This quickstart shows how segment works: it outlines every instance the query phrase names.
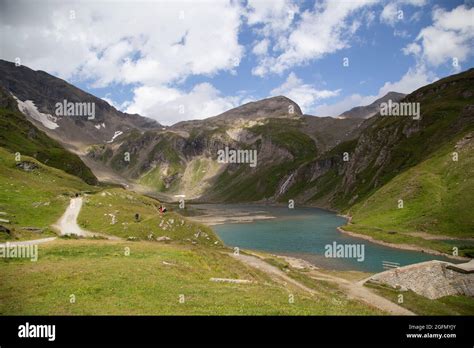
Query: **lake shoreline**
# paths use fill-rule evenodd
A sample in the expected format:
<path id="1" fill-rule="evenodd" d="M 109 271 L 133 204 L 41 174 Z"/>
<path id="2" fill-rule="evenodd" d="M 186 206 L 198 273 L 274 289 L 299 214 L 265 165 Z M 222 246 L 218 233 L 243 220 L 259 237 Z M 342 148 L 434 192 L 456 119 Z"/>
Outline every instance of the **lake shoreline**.
<path id="1" fill-rule="evenodd" d="M 403 250 L 414 251 L 431 254 L 437 256 L 441 256 L 461 261 L 467 261 L 471 260 L 471 258 L 460 256 L 456 256 L 448 254 L 429 248 L 425 248 L 411 244 L 399 244 L 391 243 L 375 239 L 371 236 L 365 235 L 350 231 L 345 230 L 341 227 L 337 227 L 337 230 L 342 233 L 356 238 L 360 238 L 371 242 L 377 244 L 392 248 Z"/>
<path id="2" fill-rule="evenodd" d="M 351 221 L 351 216 L 321 208 L 308 206 L 291 209 L 292 213 L 284 204 L 231 204 L 227 205 L 199 204 L 189 206 L 195 210 L 194 215 L 187 218 L 210 226 L 227 246 L 239 245 L 243 249 L 265 251 L 280 257 L 293 257 L 296 264 L 310 263 L 318 268 L 330 270 L 354 270 L 368 272 L 377 272 L 374 266 L 369 264 L 364 266 L 352 265 L 350 259 L 346 266 L 341 262 L 332 266 L 316 258 L 320 253 L 314 253 L 303 248 L 297 251 L 285 249 L 279 252 L 260 245 L 248 244 L 244 241 L 229 241 L 225 242 L 225 238 L 218 231 L 222 229 L 240 230 L 241 228 L 248 233 L 256 228 L 261 230 L 266 224 L 274 225 L 283 240 L 290 238 L 282 235 L 283 231 L 279 222 L 279 218 L 294 213 L 298 215 L 298 210 L 304 215 L 318 215 L 317 211 L 328 213 L 339 218 L 332 227 L 335 234 L 339 234 L 341 239 L 339 243 L 348 244 L 348 237 L 364 239 L 376 246 L 389 248 L 393 253 L 397 250 L 415 252 L 420 254 L 425 254 L 424 258 L 430 258 L 430 255 L 443 258 L 445 262 L 466 261 L 470 258 L 452 256 L 420 246 L 405 244 L 394 244 L 378 240 L 372 237 L 345 230 L 342 227 Z M 250 233 L 244 240 L 252 240 L 254 234 Z M 309 253 L 309 257 L 300 257 L 300 253 Z M 315 209 L 314 214 L 305 209 Z M 288 245 L 292 245 L 293 240 L 287 240 Z M 230 227 L 233 225 L 242 225 L 242 227 Z M 219 227 L 227 224 L 228 227 Z M 414 260 L 410 262 L 422 262 Z"/>

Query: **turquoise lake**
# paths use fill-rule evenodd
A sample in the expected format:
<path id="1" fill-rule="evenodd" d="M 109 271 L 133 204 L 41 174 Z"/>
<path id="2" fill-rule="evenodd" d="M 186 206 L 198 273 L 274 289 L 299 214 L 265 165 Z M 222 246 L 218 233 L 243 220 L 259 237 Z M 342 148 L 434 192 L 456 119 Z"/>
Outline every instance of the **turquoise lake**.
<path id="1" fill-rule="evenodd" d="M 198 209 L 210 209 L 213 214 L 220 215 L 251 217 L 255 215 L 271 216 L 275 218 L 249 222 L 225 223 L 211 226 L 227 246 L 264 251 L 301 258 L 323 268 L 338 270 L 354 270 L 370 272 L 379 272 L 384 270 L 382 262 L 385 261 L 397 263 L 401 266 L 435 259 L 452 262 L 456 262 L 449 258 L 413 251 L 408 251 L 382 246 L 362 239 L 349 236 L 338 231 L 336 228 L 345 224 L 345 219 L 331 212 L 315 208 L 298 208 L 290 209 L 283 207 L 252 205 L 201 205 Z M 360 262 L 355 258 L 335 258 L 325 257 L 325 246 L 335 242 L 339 244 L 355 244 L 364 245 L 364 260 Z"/>

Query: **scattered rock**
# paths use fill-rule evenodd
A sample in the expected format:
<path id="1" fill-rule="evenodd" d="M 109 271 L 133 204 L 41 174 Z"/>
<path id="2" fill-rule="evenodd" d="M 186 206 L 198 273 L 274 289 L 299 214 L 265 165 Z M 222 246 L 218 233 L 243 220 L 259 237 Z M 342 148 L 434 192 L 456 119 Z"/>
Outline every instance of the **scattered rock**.
<path id="1" fill-rule="evenodd" d="M 20 228 L 23 230 L 32 232 L 37 233 L 43 233 L 45 229 L 44 228 L 34 227 L 22 227 L 24 228 Z"/>
<path id="2" fill-rule="evenodd" d="M 169 241 L 172 239 L 166 236 L 162 236 L 155 239 L 158 241 Z"/>
<path id="3" fill-rule="evenodd" d="M 243 284 L 252 283 L 252 281 L 244 279 L 238 279 L 220 278 L 210 278 L 210 281 L 217 282 L 225 282 L 230 283 Z"/>
<path id="4" fill-rule="evenodd" d="M 32 162 L 26 161 L 22 161 L 18 163 L 17 162 L 16 167 L 29 172 L 34 170 L 38 168 L 39 168 L 37 164 Z"/>
<path id="5" fill-rule="evenodd" d="M 32 205 L 35 209 L 36 208 L 43 205 L 44 206 L 49 206 L 50 204 L 50 202 L 48 201 L 46 202 L 33 202 Z"/>
<path id="6" fill-rule="evenodd" d="M 113 225 L 117 222 L 116 217 L 114 214 L 108 213 L 110 214 L 106 214 L 111 217 L 111 223 L 109 224 Z"/>

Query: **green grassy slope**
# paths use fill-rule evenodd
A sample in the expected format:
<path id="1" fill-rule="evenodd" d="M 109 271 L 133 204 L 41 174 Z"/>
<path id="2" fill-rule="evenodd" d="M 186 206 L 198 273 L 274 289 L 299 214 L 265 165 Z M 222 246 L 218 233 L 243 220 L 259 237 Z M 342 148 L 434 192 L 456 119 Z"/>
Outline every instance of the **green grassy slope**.
<path id="1" fill-rule="evenodd" d="M 364 201 L 352 207 L 349 212 L 353 217 L 353 225 L 363 225 L 375 227 L 385 231 L 394 230 L 401 232 L 421 231 L 458 237 L 473 237 L 474 225 L 474 218 L 472 212 L 474 197 L 474 179 L 472 172 L 474 165 L 474 139 L 471 134 L 462 147 L 455 148 L 456 142 L 448 144 L 428 159 L 397 176 Z M 458 161 L 453 161 L 452 153 L 456 151 L 459 156 Z M 403 208 L 398 208 L 398 199 L 403 200 Z"/>
<path id="2" fill-rule="evenodd" d="M 161 215 L 157 210 L 160 204 L 157 200 L 143 196 L 121 189 L 108 189 L 86 197 L 77 222 L 86 229 L 125 238 L 132 237 L 143 240 L 154 239 L 165 236 L 174 241 L 183 241 L 210 246 L 223 245 L 209 227 L 189 221 L 171 210 Z M 135 219 L 135 213 L 139 213 L 139 220 Z"/>
<path id="3" fill-rule="evenodd" d="M 18 109 L 16 105 L 16 101 L 6 92 L 0 88 L 0 146 L 4 147 L 16 153 L 34 157 L 39 161 L 48 165 L 63 170 L 68 173 L 79 177 L 89 184 L 96 184 L 97 180 L 90 169 L 84 164 L 78 156 L 67 151 L 57 142 L 38 129 L 31 123 L 26 118 Z"/>
<path id="4" fill-rule="evenodd" d="M 165 244 L 150 242 L 122 242 L 83 240 L 58 240 L 39 247 L 39 258 L 36 263 L 28 260 L 8 259 L 0 261 L 0 273 L 2 277 L 0 284 L 0 314 L 69 315 L 101 314 L 142 315 L 340 315 L 349 314 L 358 315 L 383 314 L 367 305 L 348 299 L 344 294 L 323 282 L 310 281 L 319 294 L 312 295 L 290 284 L 285 285 L 270 278 L 267 274 L 248 266 L 218 250 L 200 246 Z M 213 277 L 251 280 L 252 284 L 240 284 L 220 283 L 209 281 Z M 70 303 L 70 295 L 75 295 L 75 303 Z M 125 248 L 129 248 L 130 254 L 125 256 Z M 184 303 L 180 303 L 180 295 L 184 295 Z M 295 299 L 293 304 L 290 300 L 290 294 Z"/>
<path id="5" fill-rule="evenodd" d="M 474 110 L 472 106 L 474 102 L 474 68 L 461 73 L 453 75 L 421 88 L 408 95 L 402 102 L 419 103 L 421 115 L 420 121 L 406 116 L 376 116 L 365 121 L 364 129 L 356 140 L 340 144 L 327 153 L 315 159 L 314 164 L 330 160 L 332 164 L 327 171 L 323 171 L 313 179 L 304 170 L 298 178 L 307 182 L 306 189 L 316 188 L 313 195 L 307 202 L 313 204 L 343 211 L 358 203 L 362 202 L 391 180 L 411 168 L 426 160 L 444 146 L 460 136 L 474 129 Z M 350 159 L 347 163 L 341 160 L 345 150 L 349 153 Z M 304 191 L 304 186 L 295 190 L 295 194 Z"/>
<path id="6" fill-rule="evenodd" d="M 6 214 L 1 217 L 11 222 L 1 224 L 13 231 L 10 235 L 4 232 L 0 232 L 0 240 L 7 240 L 21 238 L 38 238 L 50 234 L 49 226 L 55 222 L 64 212 L 69 203 L 70 196 L 79 191 L 89 191 L 99 189 L 85 183 L 80 179 L 55 168 L 49 167 L 41 163 L 32 157 L 22 156 L 22 160 L 34 163 L 39 167 L 30 172 L 17 167 L 14 154 L 0 147 L 0 210 Z M 41 234 L 32 234 L 21 229 L 24 227 L 37 227 L 46 231 Z"/>
<path id="7" fill-rule="evenodd" d="M 474 298 L 466 296 L 446 296 L 435 300 L 431 300 L 415 293 L 411 291 L 400 291 L 387 286 L 368 283 L 365 285 L 374 291 L 378 294 L 399 305 L 410 310 L 414 313 L 420 315 L 473 315 L 474 311 Z M 399 304 L 398 300 L 401 293 L 403 296 L 403 302 Z"/>
<path id="8" fill-rule="evenodd" d="M 372 236 L 376 239 L 399 244 L 411 244 L 451 253 L 453 245 L 446 241 L 435 240 L 431 237 L 474 238 L 474 220 L 472 213 L 474 206 L 474 182 L 471 175 L 474 164 L 473 142 L 474 122 L 474 68 L 421 88 L 406 97 L 403 102 L 420 103 L 421 119 L 416 121 L 410 117 L 377 116 L 366 121 L 368 123 L 358 139 L 340 144 L 300 169 L 297 183 L 290 187 L 288 195 L 301 196 L 308 191 L 309 203 L 338 210 L 353 216 L 352 223 L 345 229 Z M 457 242 L 461 255 L 472 256 L 474 252 L 468 242 Z M 350 155 L 350 161 L 342 162 L 342 156 L 345 151 Z M 453 161 L 453 152 L 458 152 L 459 161 Z M 403 209 L 398 208 L 399 199 L 403 200 Z"/>

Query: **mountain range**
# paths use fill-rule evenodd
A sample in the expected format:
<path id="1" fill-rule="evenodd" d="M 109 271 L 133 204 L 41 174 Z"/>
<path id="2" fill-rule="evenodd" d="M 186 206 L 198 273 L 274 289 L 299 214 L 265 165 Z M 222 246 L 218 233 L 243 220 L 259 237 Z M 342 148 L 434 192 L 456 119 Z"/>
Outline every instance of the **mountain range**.
<path id="1" fill-rule="evenodd" d="M 31 122 L 35 134 L 48 137 L 72 153 L 71 161 L 77 164 L 79 156 L 87 166 L 76 172 L 85 180 L 93 181 L 89 167 L 97 178 L 125 185 L 135 185 L 173 201 L 177 195 L 198 202 L 257 202 L 272 203 L 293 201 L 297 204 L 311 205 L 350 213 L 360 226 L 374 226 L 378 217 L 382 222 L 377 227 L 387 231 L 397 224 L 406 229 L 444 233 L 454 228 L 460 236 L 472 231 L 474 224 L 466 208 L 452 219 L 449 212 L 465 207 L 457 194 L 472 200 L 474 196 L 472 178 L 463 171 L 472 171 L 474 114 L 474 69 L 453 75 L 421 88 L 407 95 L 391 92 L 367 106 L 356 107 L 336 117 L 318 117 L 304 114 L 295 102 L 283 96 L 279 96 L 248 103 L 207 119 L 180 122 L 165 128 L 157 122 L 142 116 L 122 113 L 104 101 L 44 72 L 16 66 L 12 63 L 0 61 L 0 86 L 4 91 L 2 95 L 3 118 L 1 144 L 15 152 L 6 119 L 14 117 Z M 54 105 L 62 100 L 96 103 L 96 115 L 93 120 L 54 116 Z M 421 119 L 406 116 L 380 116 L 380 104 L 389 100 L 402 103 L 420 103 Z M 240 163 L 218 163 L 217 152 L 226 147 L 230 149 L 256 151 L 259 164 L 255 167 Z M 32 143 L 31 131 L 26 128 L 20 133 L 27 143 Z M 401 198 L 410 209 L 399 211 L 395 208 Z M 450 161 L 453 151 L 462 154 L 459 161 Z M 429 161 L 443 161 L 437 168 L 429 166 Z M 430 211 L 423 208 L 426 204 L 437 208 Z M 45 156 L 37 151 L 38 160 Z M 438 218 L 439 214 L 446 216 L 444 220 Z M 397 223 L 391 221 L 397 215 Z"/>

